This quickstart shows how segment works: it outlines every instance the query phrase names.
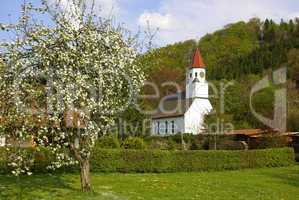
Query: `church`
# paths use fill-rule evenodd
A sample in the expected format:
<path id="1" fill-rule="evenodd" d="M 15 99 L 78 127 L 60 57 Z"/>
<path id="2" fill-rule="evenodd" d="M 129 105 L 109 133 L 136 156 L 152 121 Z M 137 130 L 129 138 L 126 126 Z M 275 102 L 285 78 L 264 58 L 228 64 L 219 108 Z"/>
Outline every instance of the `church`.
<path id="1" fill-rule="evenodd" d="M 206 80 L 206 67 L 204 63 L 199 49 L 196 49 L 192 60 L 192 64 L 187 68 L 186 73 L 186 86 L 185 91 L 176 93 L 176 94 L 165 97 L 163 101 L 160 102 L 159 107 L 154 115 L 152 115 L 152 123 L 151 127 L 153 135 L 158 135 L 163 136 L 181 133 L 199 134 L 205 130 L 203 125 L 205 116 L 212 111 L 212 106 L 209 100 L 209 88 L 208 83 Z"/>

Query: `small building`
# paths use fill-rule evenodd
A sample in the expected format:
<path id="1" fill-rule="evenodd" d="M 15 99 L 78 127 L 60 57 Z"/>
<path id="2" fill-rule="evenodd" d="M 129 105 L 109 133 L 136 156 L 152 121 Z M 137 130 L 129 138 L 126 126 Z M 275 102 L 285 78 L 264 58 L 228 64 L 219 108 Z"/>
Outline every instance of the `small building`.
<path id="1" fill-rule="evenodd" d="M 242 129 L 240 130 L 234 130 L 225 134 L 225 136 L 233 137 L 235 141 L 240 141 L 247 145 L 249 149 L 252 149 L 261 148 L 266 145 L 270 145 L 274 147 L 287 146 L 291 146 L 292 142 L 292 137 L 298 133 L 294 132 L 279 132 L 278 130 L 270 129 Z"/>
<path id="2" fill-rule="evenodd" d="M 212 106 L 209 100 L 209 88 L 208 84 L 206 80 L 206 67 L 204 63 L 199 49 L 197 49 L 194 54 L 191 66 L 187 68 L 186 77 L 186 86 L 185 91 L 172 95 L 165 97 L 163 101 L 160 102 L 158 110 L 152 117 L 152 135 L 168 135 L 180 133 L 187 133 L 198 134 L 203 132 L 204 126 L 204 117 L 212 110 Z"/>

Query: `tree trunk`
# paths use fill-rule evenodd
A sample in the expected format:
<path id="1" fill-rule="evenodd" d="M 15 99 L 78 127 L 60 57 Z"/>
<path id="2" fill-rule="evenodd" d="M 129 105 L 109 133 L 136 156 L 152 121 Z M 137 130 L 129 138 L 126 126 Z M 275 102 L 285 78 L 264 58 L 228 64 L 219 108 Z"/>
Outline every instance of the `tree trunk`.
<path id="1" fill-rule="evenodd" d="M 89 159 L 83 159 L 80 163 L 80 172 L 81 184 L 81 188 L 83 192 L 90 192 L 91 190 L 90 172 L 90 166 Z"/>

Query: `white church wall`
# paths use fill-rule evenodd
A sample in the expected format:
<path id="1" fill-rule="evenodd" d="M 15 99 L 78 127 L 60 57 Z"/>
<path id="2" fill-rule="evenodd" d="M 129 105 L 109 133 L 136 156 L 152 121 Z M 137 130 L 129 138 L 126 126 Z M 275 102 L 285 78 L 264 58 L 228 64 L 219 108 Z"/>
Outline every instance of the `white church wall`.
<path id="1" fill-rule="evenodd" d="M 198 134 L 202 132 L 204 119 L 205 115 L 207 115 L 212 109 L 212 105 L 211 105 L 209 100 L 207 99 L 196 98 L 188 110 L 185 114 L 185 133 L 187 133 Z"/>
<path id="2" fill-rule="evenodd" d="M 194 90 L 192 82 L 196 77 L 200 82 L 201 83 L 206 83 L 205 79 L 205 69 L 203 68 L 191 68 L 193 69 L 189 69 L 186 75 L 186 97 L 190 97 L 194 96 L 193 92 Z M 204 76 L 201 76 L 202 73 Z"/>
<path id="3" fill-rule="evenodd" d="M 194 92 L 193 97 L 209 98 L 207 97 L 209 97 L 208 93 L 209 89 L 208 83 L 195 83 L 194 86 L 195 84 L 195 89 L 192 91 Z"/>
<path id="4" fill-rule="evenodd" d="M 173 117 L 157 119 L 153 119 L 152 122 L 152 134 L 155 135 L 159 135 L 163 136 L 167 135 L 171 135 L 184 132 L 184 118 L 183 116 L 181 117 Z M 158 128 L 159 126 L 159 130 Z"/>

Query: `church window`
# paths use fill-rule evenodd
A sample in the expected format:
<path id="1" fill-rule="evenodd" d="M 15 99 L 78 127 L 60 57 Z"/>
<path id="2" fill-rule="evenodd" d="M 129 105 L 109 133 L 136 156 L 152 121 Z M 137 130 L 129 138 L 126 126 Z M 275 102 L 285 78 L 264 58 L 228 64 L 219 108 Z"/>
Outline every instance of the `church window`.
<path id="1" fill-rule="evenodd" d="M 175 126 L 174 121 L 170 122 L 172 123 L 172 133 L 176 132 L 175 131 Z"/>
<path id="2" fill-rule="evenodd" d="M 168 121 L 165 121 L 165 132 L 167 135 L 168 131 Z"/>
<path id="3" fill-rule="evenodd" d="M 190 78 L 192 78 L 192 73 L 190 73 Z"/>
<path id="4" fill-rule="evenodd" d="M 158 120 L 157 125 L 157 132 L 159 136 L 160 133 L 160 122 Z"/>
<path id="5" fill-rule="evenodd" d="M 197 71 L 195 74 L 195 77 L 197 77 Z"/>
<path id="6" fill-rule="evenodd" d="M 201 78 L 204 78 L 205 74 L 204 72 L 201 72 L 200 75 Z"/>

